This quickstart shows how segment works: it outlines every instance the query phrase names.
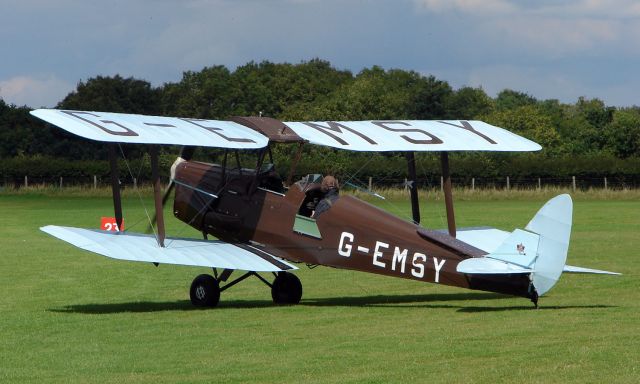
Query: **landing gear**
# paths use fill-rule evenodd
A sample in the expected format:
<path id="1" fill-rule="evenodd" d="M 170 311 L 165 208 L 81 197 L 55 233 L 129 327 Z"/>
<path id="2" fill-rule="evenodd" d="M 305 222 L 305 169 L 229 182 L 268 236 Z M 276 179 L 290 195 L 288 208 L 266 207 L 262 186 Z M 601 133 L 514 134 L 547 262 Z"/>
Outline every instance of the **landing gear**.
<path id="1" fill-rule="evenodd" d="M 302 295 L 302 286 L 300 280 L 293 274 L 287 272 L 283 272 L 274 273 L 275 279 L 273 283 L 269 283 L 266 279 L 255 272 L 248 272 L 221 287 L 220 284 L 227 282 L 233 271 L 229 269 L 223 271 L 219 275 L 217 269 L 213 270 L 215 277 L 207 274 L 202 274 L 196 277 L 191 284 L 190 293 L 190 298 L 193 305 L 197 307 L 214 307 L 218 304 L 221 292 L 244 280 L 249 277 L 254 276 L 271 288 L 272 299 L 275 304 L 298 304 Z"/>
<path id="2" fill-rule="evenodd" d="M 190 292 L 190 298 L 193 305 L 197 307 L 214 307 L 218 304 L 220 296 L 220 289 L 218 281 L 213 276 L 206 274 L 201 274 L 194 279 L 191 285 Z"/>
<path id="3" fill-rule="evenodd" d="M 538 308 L 538 302 L 539 296 L 536 290 L 534 288 L 533 290 L 530 297 L 531 301 L 534 305 L 537 310 Z"/>
<path id="4" fill-rule="evenodd" d="M 293 274 L 286 272 L 279 272 L 276 276 L 271 288 L 273 303 L 282 305 L 285 304 L 298 304 L 302 295 L 302 286 L 298 277 Z"/>

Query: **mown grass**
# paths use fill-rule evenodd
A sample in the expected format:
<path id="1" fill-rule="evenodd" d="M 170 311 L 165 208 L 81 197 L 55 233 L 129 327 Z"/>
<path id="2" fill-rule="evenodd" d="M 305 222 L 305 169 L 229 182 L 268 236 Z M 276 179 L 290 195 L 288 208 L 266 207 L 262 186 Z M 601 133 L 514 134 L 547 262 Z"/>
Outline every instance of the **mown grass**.
<path id="1" fill-rule="evenodd" d="M 602 198 L 576 195 L 573 232 L 569 258 L 570 264 L 623 272 L 623 277 L 565 275 L 551 292 L 541 299 L 539 311 L 524 299 L 320 267 L 310 270 L 303 267 L 298 273 L 305 289 L 301 305 L 290 307 L 273 307 L 268 289 L 253 278 L 223 293 L 219 309 L 195 310 L 188 301 L 187 291 L 193 277 L 207 269 L 118 262 L 80 251 L 37 230 L 47 224 L 98 227 L 100 216 L 112 215 L 110 196 L 33 191 L 0 194 L 0 284 L 3 293 L 0 302 L 0 382 L 265 382 L 349 383 L 426 382 L 473 382 L 574 383 L 595 382 L 636 383 L 640 377 L 640 322 L 638 298 L 640 199 L 626 195 Z M 461 226 L 489 225 L 505 229 L 524 226 L 546 199 L 546 195 L 466 198 L 456 193 L 457 222 Z M 145 230 L 145 214 L 136 195 L 125 193 L 125 221 L 130 229 Z M 422 207 L 424 226 L 444 228 L 443 204 L 432 194 Z M 405 217 L 410 212 L 405 198 L 396 197 L 384 201 L 372 200 Z M 168 229 L 174 234 L 198 236 L 171 218 Z M 147 194 L 142 199 L 149 210 L 152 206 Z"/>

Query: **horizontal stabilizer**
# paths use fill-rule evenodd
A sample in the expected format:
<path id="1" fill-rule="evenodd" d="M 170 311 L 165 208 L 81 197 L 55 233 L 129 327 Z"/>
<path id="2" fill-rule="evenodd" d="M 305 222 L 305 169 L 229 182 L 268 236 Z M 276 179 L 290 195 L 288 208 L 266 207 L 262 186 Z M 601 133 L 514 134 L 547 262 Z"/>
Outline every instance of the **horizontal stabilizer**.
<path id="1" fill-rule="evenodd" d="M 523 230 L 517 229 L 506 236 L 502 231 L 491 229 L 483 229 L 472 231 L 476 233 L 486 232 L 490 234 L 496 231 L 497 237 L 503 240 L 501 244 L 497 246 L 490 246 L 494 251 L 480 258 L 472 258 L 464 260 L 458 264 L 457 269 L 458 272 L 470 274 L 498 274 L 529 273 L 533 272 L 533 266 L 537 256 L 537 251 L 539 239 L 539 235 Z"/>
<path id="2" fill-rule="evenodd" d="M 462 241 L 486 252 L 491 253 L 507 239 L 511 233 L 509 232 L 489 227 L 482 227 L 480 228 L 457 228 L 456 237 L 457 239 Z"/>
<path id="3" fill-rule="evenodd" d="M 479 258 L 471 258 L 461 261 L 457 266 L 457 271 L 461 273 L 472 274 L 516 274 L 529 273 L 533 272 L 531 269 L 518 266 L 504 261 L 483 257 Z"/>
<path id="4" fill-rule="evenodd" d="M 526 268 L 531 268 L 537 256 L 538 245 L 540 236 L 536 234 L 519 229 L 516 229 L 505 239 L 503 243 L 492 252 L 486 256 L 495 259 L 500 260 Z"/>
<path id="5" fill-rule="evenodd" d="M 262 272 L 272 272 L 299 269 L 293 265 L 261 250 L 247 245 L 237 246 L 226 242 L 190 239 L 172 238 L 165 238 L 166 248 L 159 247 L 155 237 L 151 235 L 122 232 L 116 232 L 49 225 L 41 228 L 42 231 L 82 249 L 115 259 L 179 265 L 207 267 Z"/>
<path id="6" fill-rule="evenodd" d="M 580 267 L 575 266 L 565 265 L 563 269 L 563 272 L 568 273 L 575 273 L 596 274 L 621 275 L 621 273 L 606 271 L 602 270 L 592 269 Z"/>

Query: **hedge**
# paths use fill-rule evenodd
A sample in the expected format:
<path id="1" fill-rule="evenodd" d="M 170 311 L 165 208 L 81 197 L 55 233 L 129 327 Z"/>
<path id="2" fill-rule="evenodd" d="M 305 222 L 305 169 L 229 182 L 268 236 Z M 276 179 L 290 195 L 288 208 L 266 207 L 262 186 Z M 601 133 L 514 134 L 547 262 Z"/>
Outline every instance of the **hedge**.
<path id="1" fill-rule="evenodd" d="M 519 180 L 548 179 L 569 179 L 573 176 L 582 179 L 601 179 L 605 177 L 618 180 L 627 180 L 636 185 L 640 179 L 640 158 L 619 159 L 609 155 L 566 157 L 559 158 L 539 156 L 535 154 L 479 154 L 451 153 L 450 158 L 452 177 L 468 182 L 472 178 L 500 178 L 508 176 L 515 182 Z M 378 185 L 389 185 L 404 179 L 407 175 L 407 166 L 404 154 L 356 153 L 343 151 L 324 150 L 305 154 L 296 168 L 296 176 L 312 173 L 333 173 L 344 179 L 354 178 L 364 182 L 369 176 L 373 178 Z M 102 184 L 108 182 L 109 168 L 107 161 L 92 160 L 72 161 L 57 158 L 39 157 L 16 157 L 3 160 L 0 164 L 0 183 L 21 185 L 26 175 L 35 182 L 45 182 L 56 183 L 60 177 L 76 183 L 91 183 L 95 175 Z M 150 180 L 150 169 L 148 157 L 132 160 L 127 163 L 123 160 L 118 161 L 123 183 L 132 183 L 132 174 L 138 181 L 143 182 Z M 422 179 L 432 180 L 434 184 L 441 176 L 439 155 L 420 153 L 416 157 L 418 175 Z M 283 178 L 289 170 L 291 155 L 282 153 L 276 155 L 274 160 Z M 170 166 L 175 159 L 174 155 L 160 155 L 161 176 L 167 179 Z"/>

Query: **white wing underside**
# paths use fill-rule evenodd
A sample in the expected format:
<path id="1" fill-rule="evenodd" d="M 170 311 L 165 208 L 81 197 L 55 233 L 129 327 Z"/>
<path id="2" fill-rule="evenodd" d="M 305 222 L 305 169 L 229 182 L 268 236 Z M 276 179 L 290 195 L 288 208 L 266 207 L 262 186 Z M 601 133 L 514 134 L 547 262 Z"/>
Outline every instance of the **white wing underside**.
<path id="1" fill-rule="evenodd" d="M 539 144 L 501 128 L 479 121 L 464 121 L 456 120 L 446 121 L 424 120 L 400 120 L 398 121 L 349 121 L 327 122 L 285 122 L 285 124 L 310 143 L 342 149 L 356 151 L 537 151 L 542 148 Z"/>
<path id="2" fill-rule="evenodd" d="M 156 238 L 152 235 L 111 232 L 78 228 L 49 225 L 41 228 L 42 231 L 82 249 L 115 259 L 156 263 L 206 267 L 261 272 L 273 272 L 299 269 L 293 265 L 268 253 L 257 249 L 253 252 L 232 244 L 219 241 L 213 241 L 190 239 L 169 238 L 165 239 L 165 248 L 159 247 Z"/>
<path id="3" fill-rule="evenodd" d="M 395 121 L 337 121 L 315 122 L 287 122 L 283 123 L 302 139 L 314 144 L 355 151 L 536 151 L 541 149 L 540 145 L 504 129 L 479 121 L 454 120 L 446 121 L 422 120 L 399 120 Z M 211 120 L 103 112 L 44 109 L 40 109 L 29 112 L 34 116 L 76 135 L 93 140 L 107 142 L 149 144 L 184 145 L 225 148 L 252 149 L 265 147 L 270 139 L 249 127 L 232 121 Z"/>
<path id="4" fill-rule="evenodd" d="M 29 112 L 34 116 L 76 135 L 92 140 L 107 142 L 147 144 L 157 144 L 247 149 L 263 148 L 267 145 L 269 139 L 259 133 L 238 123 L 226 121 L 197 119 L 101 112 L 75 111 L 48 109 L 40 109 Z"/>

